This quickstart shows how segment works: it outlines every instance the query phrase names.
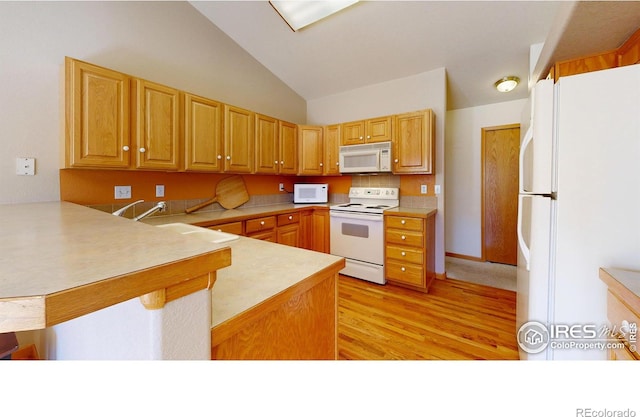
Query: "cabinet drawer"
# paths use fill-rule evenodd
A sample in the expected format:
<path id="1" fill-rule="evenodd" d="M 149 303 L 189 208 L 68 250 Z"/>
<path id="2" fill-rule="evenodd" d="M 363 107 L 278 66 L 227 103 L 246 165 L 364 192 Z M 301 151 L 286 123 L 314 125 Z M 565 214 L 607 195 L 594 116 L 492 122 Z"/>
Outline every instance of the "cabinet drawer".
<path id="1" fill-rule="evenodd" d="M 272 229 L 276 226 L 276 216 L 269 216 L 255 219 L 247 220 L 245 224 L 245 229 L 247 234 L 256 232 L 261 231 Z"/>
<path id="2" fill-rule="evenodd" d="M 424 286 L 425 281 L 425 276 L 423 267 L 414 264 L 391 261 L 386 264 L 386 275 L 388 280 L 400 282 L 418 286 Z"/>
<path id="3" fill-rule="evenodd" d="M 299 213 L 287 213 L 289 214 L 284 214 L 278 215 L 277 220 L 277 224 L 278 226 L 282 226 L 295 223 L 299 223 Z"/>
<path id="4" fill-rule="evenodd" d="M 631 326 L 635 326 L 635 335 L 627 330 L 626 337 L 623 337 L 624 340 L 638 346 L 637 333 L 637 327 L 640 322 L 640 317 L 617 297 L 612 292 L 608 291 L 607 294 L 607 316 L 615 336 L 621 336 L 620 332 L 623 322 Z M 630 340 L 630 335 L 637 340 Z"/>
<path id="5" fill-rule="evenodd" d="M 424 237 L 422 233 L 411 231 L 406 231 L 391 229 L 387 229 L 386 236 L 386 242 L 402 246 L 406 245 L 416 247 L 424 247 Z"/>
<path id="6" fill-rule="evenodd" d="M 404 230 L 409 230 L 422 232 L 424 228 L 423 225 L 423 220 L 419 218 L 415 218 L 396 216 L 386 216 L 386 225 L 388 228 L 392 228 Z"/>
<path id="7" fill-rule="evenodd" d="M 408 262 L 420 265 L 423 265 L 424 261 L 424 254 L 423 250 L 409 247 L 391 246 L 386 246 L 386 255 L 387 259 L 392 260 L 397 260 L 403 262 Z"/>
<path id="8" fill-rule="evenodd" d="M 238 235 L 242 235 L 243 231 L 242 222 L 230 222 L 232 223 L 227 223 L 209 227 L 209 229 L 215 230 L 219 231 Z"/>
<path id="9" fill-rule="evenodd" d="M 247 237 L 271 242 L 276 243 L 277 239 L 275 231 L 271 230 L 267 230 L 269 231 L 255 232 L 247 235 Z"/>

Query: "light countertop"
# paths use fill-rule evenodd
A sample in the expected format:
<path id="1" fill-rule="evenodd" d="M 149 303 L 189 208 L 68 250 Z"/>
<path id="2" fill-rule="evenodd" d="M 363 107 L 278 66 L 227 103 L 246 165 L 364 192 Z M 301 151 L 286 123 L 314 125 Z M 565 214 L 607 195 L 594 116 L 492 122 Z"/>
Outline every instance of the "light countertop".
<path id="1" fill-rule="evenodd" d="M 228 246 L 190 238 L 179 234 L 67 202 L 40 203 L 0 205 L 0 332 L 38 329 L 64 321 L 150 292 L 193 279 L 229 265 L 231 254 Z"/>

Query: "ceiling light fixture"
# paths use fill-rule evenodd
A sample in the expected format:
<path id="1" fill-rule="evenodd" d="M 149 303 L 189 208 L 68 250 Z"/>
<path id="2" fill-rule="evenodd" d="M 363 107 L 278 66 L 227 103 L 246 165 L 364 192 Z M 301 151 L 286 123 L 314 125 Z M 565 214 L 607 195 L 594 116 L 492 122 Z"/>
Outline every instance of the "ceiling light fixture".
<path id="1" fill-rule="evenodd" d="M 494 83 L 495 88 L 500 92 L 509 92 L 513 90 L 517 86 L 520 81 L 519 77 L 513 76 L 506 76 L 499 80 Z"/>
<path id="2" fill-rule="evenodd" d="M 272 6 L 289 26 L 294 32 L 313 23 L 352 5 L 358 2 L 358 0 L 343 0 L 321 1 L 298 1 L 287 0 L 283 1 L 269 1 Z"/>

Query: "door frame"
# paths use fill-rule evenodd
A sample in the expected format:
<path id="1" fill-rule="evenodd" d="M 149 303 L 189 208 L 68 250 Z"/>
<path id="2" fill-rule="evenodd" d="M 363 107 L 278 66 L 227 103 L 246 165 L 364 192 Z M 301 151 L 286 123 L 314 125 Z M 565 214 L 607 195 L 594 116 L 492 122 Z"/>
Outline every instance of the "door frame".
<path id="1" fill-rule="evenodd" d="M 485 174 L 485 149 L 486 133 L 490 131 L 502 130 L 518 128 L 522 129 L 520 123 L 514 123 L 512 124 L 500 125 L 481 128 L 481 150 L 480 154 L 481 164 L 481 253 L 480 262 L 487 262 L 485 243 Z"/>

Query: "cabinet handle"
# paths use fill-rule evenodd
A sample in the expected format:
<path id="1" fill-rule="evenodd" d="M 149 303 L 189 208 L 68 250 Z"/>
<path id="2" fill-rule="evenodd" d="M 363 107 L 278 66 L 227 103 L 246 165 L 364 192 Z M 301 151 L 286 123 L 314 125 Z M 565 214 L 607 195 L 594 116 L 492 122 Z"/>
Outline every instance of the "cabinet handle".
<path id="1" fill-rule="evenodd" d="M 284 161 L 280 161 L 280 164 L 283 165 L 284 165 Z"/>
<path id="2" fill-rule="evenodd" d="M 290 215 L 289 217 L 288 215 L 288 219 L 291 220 L 294 218 Z"/>
<path id="3" fill-rule="evenodd" d="M 232 159 L 230 158 L 232 157 L 228 156 L 227 155 L 226 160 L 230 160 L 229 161 Z"/>
<path id="4" fill-rule="evenodd" d="M 402 255 L 403 257 L 407 255 L 406 254 L 403 250 L 401 253 L 401 257 Z"/>
<path id="5" fill-rule="evenodd" d="M 363 140 L 363 136 L 360 136 L 359 139 L 362 140 Z"/>
<path id="6" fill-rule="evenodd" d="M 401 238 L 402 240 L 406 240 L 406 236 L 404 235 L 402 235 Z"/>
<path id="7" fill-rule="evenodd" d="M 217 155 L 217 159 L 219 160 L 223 158 L 222 157 L 221 155 Z"/>
<path id="8" fill-rule="evenodd" d="M 370 139 L 372 137 L 369 135 L 367 135 L 367 139 Z"/>
<path id="9" fill-rule="evenodd" d="M 264 223 L 266 222 L 262 221 L 260 222 L 261 226 L 264 226 L 266 224 Z"/>
<path id="10" fill-rule="evenodd" d="M 405 267 L 401 267 L 401 271 L 404 272 L 406 271 L 406 268 Z"/>
<path id="11" fill-rule="evenodd" d="M 129 149 L 129 146 L 126 146 L 126 145 L 122 147 L 123 151 L 129 151 L 130 147 Z"/>
<path id="12" fill-rule="evenodd" d="M 401 224 L 404 225 L 406 224 L 406 221 L 405 220 L 401 220 Z"/>
<path id="13" fill-rule="evenodd" d="M 140 153 L 145 153 L 146 151 L 147 150 L 143 147 L 139 149 Z"/>
<path id="14" fill-rule="evenodd" d="M 397 159 L 395 159 L 394 162 L 397 163 L 400 161 Z"/>
<path id="15" fill-rule="evenodd" d="M 323 167 L 323 163 L 320 163 L 319 166 L 322 167 Z"/>
<path id="16" fill-rule="evenodd" d="M 339 166 L 339 162 L 336 162 L 336 166 Z"/>
<path id="17" fill-rule="evenodd" d="M 275 165 L 278 165 L 279 163 L 280 162 L 276 160 L 275 163 Z"/>

